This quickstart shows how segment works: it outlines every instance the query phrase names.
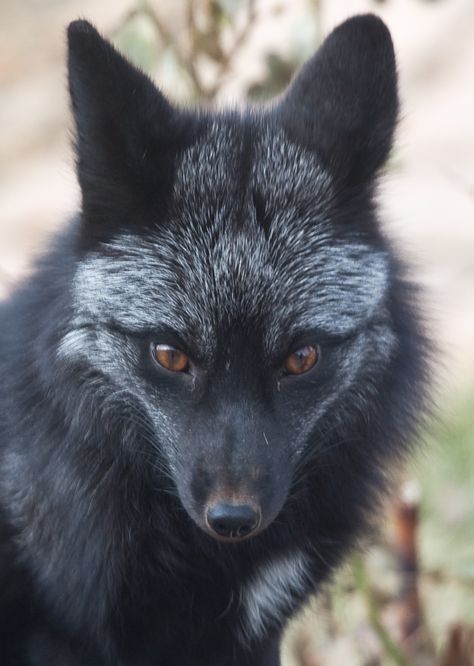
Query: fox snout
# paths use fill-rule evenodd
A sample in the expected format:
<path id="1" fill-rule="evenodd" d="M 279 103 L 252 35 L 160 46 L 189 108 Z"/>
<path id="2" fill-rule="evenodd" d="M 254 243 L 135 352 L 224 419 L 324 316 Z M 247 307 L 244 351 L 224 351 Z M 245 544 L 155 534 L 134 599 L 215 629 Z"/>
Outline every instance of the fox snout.
<path id="1" fill-rule="evenodd" d="M 211 449 L 212 453 L 201 454 L 197 460 L 189 461 L 181 468 L 183 473 L 176 477 L 178 493 L 184 507 L 194 522 L 212 538 L 230 543 L 255 537 L 269 527 L 281 510 L 287 498 L 291 481 L 289 466 L 281 464 L 275 451 L 273 460 L 256 456 L 250 457 L 249 452 L 241 451 L 242 457 L 238 461 L 235 453 L 225 465 L 219 455 L 224 451 Z"/>
<path id="2" fill-rule="evenodd" d="M 228 500 L 224 498 L 207 505 L 205 511 L 205 522 L 207 530 L 212 536 L 221 540 L 230 541 L 235 541 L 242 540 L 257 533 L 261 524 L 262 515 L 260 506 L 245 499 L 234 498 L 233 500 Z"/>

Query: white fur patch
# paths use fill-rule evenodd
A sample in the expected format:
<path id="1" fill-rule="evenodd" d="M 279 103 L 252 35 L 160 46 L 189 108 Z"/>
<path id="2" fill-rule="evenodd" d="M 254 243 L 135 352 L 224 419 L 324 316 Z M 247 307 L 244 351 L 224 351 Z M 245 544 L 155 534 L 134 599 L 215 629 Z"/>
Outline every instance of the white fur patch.
<path id="1" fill-rule="evenodd" d="M 57 357 L 63 361 L 76 360 L 84 357 L 87 358 L 87 351 L 90 347 L 91 331 L 88 329 L 73 329 L 65 334 L 58 344 L 57 352 Z M 93 339 L 95 336 L 93 333 L 92 335 Z"/>
<path id="2" fill-rule="evenodd" d="M 302 553 L 294 553 L 294 554 L 276 559 L 259 568 L 255 575 L 245 584 L 241 591 L 241 601 L 243 612 L 241 628 L 241 638 L 244 643 L 263 635 L 269 623 L 281 620 L 290 609 L 295 597 L 303 593 L 308 583 L 308 558 Z"/>

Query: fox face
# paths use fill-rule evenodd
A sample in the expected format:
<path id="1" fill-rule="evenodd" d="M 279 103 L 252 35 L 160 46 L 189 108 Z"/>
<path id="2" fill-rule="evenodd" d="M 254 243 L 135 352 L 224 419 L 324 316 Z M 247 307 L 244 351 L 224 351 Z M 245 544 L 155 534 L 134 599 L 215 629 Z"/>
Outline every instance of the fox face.
<path id="1" fill-rule="evenodd" d="M 375 179 L 390 150 L 398 109 L 395 63 L 389 32 L 376 17 L 357 17 L 334 31 L 273 107 L 214 113 L 192 113 L 173 108 L 146 76 L 134 68 L 86 22 L 73 23 L 69 32 L 69 72 L 83 210 L 77 225 L 77 257 L 70 295 L 69 319 L 57 345 L 57 359 L 63 371 L 103 387 L 104 409 L 127 417 L 140 437 L 123 437 L 129 460 L 164 475 L 190 518 L 212 537 L 234 542 L 258 535 L 286 510 L 304 478 L 313 478 L 312 492 L 325 504 L 337 503 L 337 483 L 316 481 L 333 470 L 341 450 L 340 469 L 371 477 L 382 452 L 374 447 L 364 450 L 363 423 L 382 414 L 387 424 L 387 451 L 396 435 L 395 412 L 404 408 L 389 399 L 394 370 L 402 364 L 406 317 L 398 314 L 399 268 L 377 226 L 372 200 Z M 413 350 L 406 345 L 407 363 Z"/>

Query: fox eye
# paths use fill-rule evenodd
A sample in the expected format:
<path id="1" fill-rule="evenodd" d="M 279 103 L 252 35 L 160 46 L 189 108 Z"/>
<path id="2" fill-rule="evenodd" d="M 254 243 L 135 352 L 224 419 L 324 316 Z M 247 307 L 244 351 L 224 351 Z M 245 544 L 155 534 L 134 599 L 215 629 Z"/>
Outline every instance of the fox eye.
<path id="1" fill-rule="evenodd" d="M 168 371 L 180 373 L 181 372 L 186 372 L 189 368 L 189 358 L 184 352 L 171 346 L 164 344 L 152 344 L 151 347 L 152 356 L 157 363 Z"/>
<path id="2" fill-rule="evenodd" d="M 284 369 L 287 374 L 298 375 L 307 372 L 315 366 L 318 361 L 320 356 L 320 352 L 318 347 L 307 345 L 296 350 L 287 357 L 284 363 Z"/>

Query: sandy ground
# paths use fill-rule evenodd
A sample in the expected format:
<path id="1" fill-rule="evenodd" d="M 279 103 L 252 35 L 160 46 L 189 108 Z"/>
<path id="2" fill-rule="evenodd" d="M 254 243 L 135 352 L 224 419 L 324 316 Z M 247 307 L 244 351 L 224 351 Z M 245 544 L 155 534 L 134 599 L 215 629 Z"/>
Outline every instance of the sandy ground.
<path id="1" fill-rule="evenodd" d="M 384 4 L 367 0 L 322 0 L 321 29 L 325 33 L 345 16 L 367 10 L 380 12 L 392 30 L 399 61 L 403 110 L 394 162 L 380 193 L 387 227 L 416 262 L 415 274 L 427 287 L 427 304 L 443 370 L 442 387 L 452 395 L 474 381 L 474 0 L 390 0 Z M 4 291 L 26 270 L 34 252 L 43 245 L 48 233 L 61 226 L 77 206 L 78 193 L 74 178 L 68 131 L 70 124 L 65 82 L 64 29 L 69 20 L 86 15 L 105 32 L 111 31 L 131 5 L 131 0 L 0 0 L 0 254 L 0 289 Z M 289 17 L 283 13 L 280 17 L 263 23 L 237 61 L 235 75 L 227 81 L 222 97 L 237 98 L 243 82 L 255 70 L 259 52 L 270 45 L 284 48 L 288 35 Z M 290 16 L 304 10 L 304 0 L 285 1 Z M 159 4 L 163 11 L 179 11 L 180 0 Z"/>

